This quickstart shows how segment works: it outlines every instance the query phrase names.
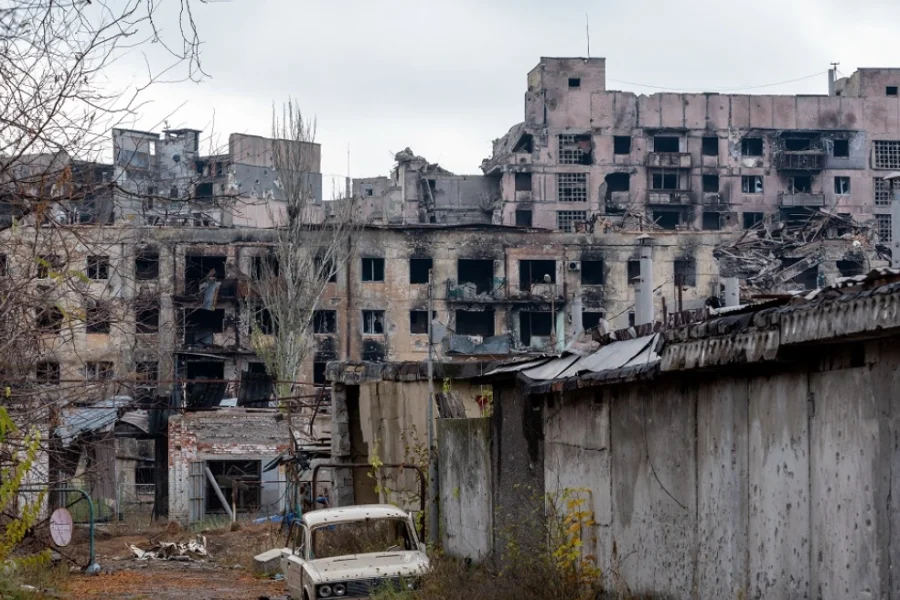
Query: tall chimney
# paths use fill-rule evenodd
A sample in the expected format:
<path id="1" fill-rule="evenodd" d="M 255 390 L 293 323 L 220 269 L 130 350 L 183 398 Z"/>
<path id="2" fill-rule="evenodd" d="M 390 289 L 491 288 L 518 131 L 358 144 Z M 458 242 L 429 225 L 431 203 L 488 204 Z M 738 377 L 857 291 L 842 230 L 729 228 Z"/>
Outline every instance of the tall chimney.
<path id="1" fill-rule="evenodd" d="M 727 307 L 734 306 L 738 306 L 740 303 L 739 291 L 740 287 L 739 279 L 736 277 L 728 277 L 723 279 L 724 287 L 724 305 Z"/>
<path id="2" fill-rule="evenodd" d="M 835 68 L 828 69 L 828 95 L 832 97 L 836 95 Z"/>
<path id="3" fill-rule="evenodd" d="M 573 294 L 572 311 L 571 317 L 572 319 L 572 324 L 573 338 L 579 334 L 584 330 L 583 323 L 583 317 L 582 312 L 583 308 L 582 299 L 580 295 Z"/>
<path id="4" fill-rule="evenodd" d="M 644 235 L 638 238 L 641 245 L 640 250 L 640 278 L 639 285 L 636 289 L 635 316 L 635 325 L 641 325 L 654 322 L 653 291 L 652 264 L 652 249 L 650 245 L 650 236 Z"/>

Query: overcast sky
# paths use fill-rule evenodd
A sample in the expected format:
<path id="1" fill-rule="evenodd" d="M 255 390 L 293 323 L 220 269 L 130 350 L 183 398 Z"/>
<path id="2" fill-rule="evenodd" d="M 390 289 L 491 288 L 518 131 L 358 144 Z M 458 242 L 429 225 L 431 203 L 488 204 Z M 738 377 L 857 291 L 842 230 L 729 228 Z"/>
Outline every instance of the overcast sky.
<path id="1" fill-rule="evenodd" d="M 202 60 L 209 77 L 203 81 L 158 85 L 146 93 L 147 104 L 134 127 L 158 130 L 168 114 L 170 126 L 203 129 L 206 152 L 210 146 L 225 146 L 229 132 L 270 135 L 272 105 L 295 97 L 307 114 L 317 116 L 325 175 L 346 176 L 348 169 L 353 177 L 386 175 L 393 164 L 393 153 L 407 147 L 456 173 L 478 173 L 481 160 L 490 154 L 492 141 L 522 119 L 526 74 L 542 56 L 586 56 L 585 14 L 590 22 L 590 53 L 607 59 L 607 87 L 650 94 L 662 87 L 680 91 L 723 91 L 765 93 L 826 93 L 828 62 L 840 61 L 839 71 L 847 76 L 857 67 L 900 66 L 900 1 L 886 0 L 757 0 L 748 3 L 731 0 L 571 0 L 564 2 L 529 0 L 455 0 L 448 2 L 409 0 L 221 0 L 195 7 L 203 43 Z M 141 79 L 145 57 L 132 54 L 114 65 L 109 77 L 115 84 Z"/>

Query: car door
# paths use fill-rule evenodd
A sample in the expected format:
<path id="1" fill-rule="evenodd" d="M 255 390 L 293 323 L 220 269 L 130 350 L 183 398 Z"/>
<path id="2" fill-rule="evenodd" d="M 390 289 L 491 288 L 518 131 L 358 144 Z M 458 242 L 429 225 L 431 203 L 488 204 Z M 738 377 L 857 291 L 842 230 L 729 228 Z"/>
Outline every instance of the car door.
<path id="1" fill-rule="evenodd" d="M 303 600 L 303 581 L 304 565 L 306 560 L 307 538 L 307 529 L 302 523 L 296 522 L 291 524 L 291 533 L 289 537 L 289 545 L 290 553 L 286 554 L 283 561 L 284 576 L 292 598 Z"/>

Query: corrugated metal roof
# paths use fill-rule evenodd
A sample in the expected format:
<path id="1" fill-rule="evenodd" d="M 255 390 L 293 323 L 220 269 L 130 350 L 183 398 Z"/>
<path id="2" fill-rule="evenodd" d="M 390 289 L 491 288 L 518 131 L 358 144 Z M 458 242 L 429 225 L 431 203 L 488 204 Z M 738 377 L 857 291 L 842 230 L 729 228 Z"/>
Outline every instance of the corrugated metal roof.
<path id="1" fill-rule="evenodd" d="M 81 434 L 85 432 L 98 432 L 111 429 L 117 418 L 119 408 L 125 407 L 132 402 L 132 398 L 125 396 L 118 396 L 100 401 L 89 407 L 79 407 L 73 406 L 61 410 L 59 417 L 60 423 L 55 430 L 56 435 L 61 439 L 64 445 L 69 445 Z"/>

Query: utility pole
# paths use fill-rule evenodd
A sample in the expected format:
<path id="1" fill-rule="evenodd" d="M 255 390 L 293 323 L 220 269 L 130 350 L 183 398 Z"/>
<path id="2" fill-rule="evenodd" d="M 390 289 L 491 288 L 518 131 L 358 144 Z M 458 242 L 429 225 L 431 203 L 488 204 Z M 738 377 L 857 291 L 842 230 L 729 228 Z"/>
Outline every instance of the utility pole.
<path id="1" fill-rule="evenodd" d="M 429 269 L 427 295 L 428 315 L 428 351 L 427 366 L 428 388 L 427 421 L 429 454 L 428 483 L 428 522 L 427 527 L 428 541 L 433 545 L 438 544 L 438 493 L 437 470 L 437 454 L 435 444 L 434 419 L 434 407 L 435 399 L 433 377 L 433 333 L 432 322 L 434 318 L 433 307 L 433 270 Z"/>

